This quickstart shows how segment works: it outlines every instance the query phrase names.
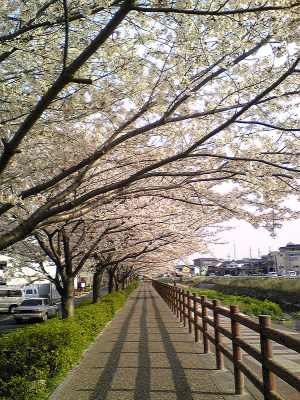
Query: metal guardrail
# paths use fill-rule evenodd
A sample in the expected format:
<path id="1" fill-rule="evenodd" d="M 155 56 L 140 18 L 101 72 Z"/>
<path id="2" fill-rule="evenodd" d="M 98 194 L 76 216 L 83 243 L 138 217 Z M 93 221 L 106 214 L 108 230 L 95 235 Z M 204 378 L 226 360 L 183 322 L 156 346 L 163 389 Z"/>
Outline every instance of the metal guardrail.
<path id="1" fill-rule="evenodd" d="M 234 373 L 235 394 L 244 394 L 244 375 L 248 378 L 264 396 L 264 400 L 284 400 L 276 390 L 276 384 L 275 377 L 278 377 L 300 392 L 300 381 L 299 377 L 272 359 L 272 340 L 290 349 L 300 353 L 300 341 L 271 327 L 271 318 L 267 315 L 259 315 L 259 323 L 239 312 L 238 306 L 232 305 L 229 309 L 221 306 L 217 300 L 209 302 L 205 296 L 197 297 L 195 293 L 191 293 L 180 288 L 153 280 L 153 286 L 184 325 L 188 326 L 189 332 L 194 334 L 195 342 L 199 342 L 199 331 L 202 335 L 204 353 L 209 353 L 209 342 L 213 343 L 215 347 L 216 366 L 218 370 L 224 368 L 224 355 L 233 363 Z M 259 334 L 260 340 L 260 350 L 244 341 L 241 337 L 240 329 L 241 325 Z M 243 361 L 242 350 L 260 363 L 262 368 L 262 379 L 251 370 Z M 220 325 L 220 316 L 227 317 L 231 322 L 231 330 L 226 329 Z M 223 335 L 231 340 L 232 352 L 222 343 Z M 214 317 L 208 317 L 208 310 L 212 311 Z M 213 328 L 213 335 L 208 330 L 208 326 Z"/>

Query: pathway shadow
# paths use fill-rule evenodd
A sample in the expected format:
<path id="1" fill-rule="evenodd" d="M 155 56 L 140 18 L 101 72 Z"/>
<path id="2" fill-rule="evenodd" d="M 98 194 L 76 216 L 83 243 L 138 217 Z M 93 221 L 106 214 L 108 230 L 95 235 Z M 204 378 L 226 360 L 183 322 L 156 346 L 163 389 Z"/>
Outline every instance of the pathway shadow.
<path id="1" fill-rule="evenodd" d="M 233 395 L 232 392 L 218 390 L 210 375 L 215 373 L 216 369 L 205 367 L 209 364 L 202 365 L 199 357 L 201 353 L 194 350 L 190 340 L 172 340 L 172 327 L 179 329 L 178 322 L 176 325 L 170 316 L 165 320 L 166 309 L 160 310 L 161 301 L 144 285 L 139 294 L 131 299 L 133 303 L 126 317 L 119 322 L 119 335 L 114 334 L 113 339 L 107 342 L 113 346 L 111 351 L 100 351 L 97 356 L 110 354 L 104 366 L 92 366 L 90 371 L 99 369 L 100 375 L 94 388 L 82 388 L 75 390 L 78 392 L 87 393 L 87 400 L 147 400 L 160 399 L 160 394 L 162 399 L 190 400 L 199 399 L 223 399 L 224 395 Z M 152 333 L 149 329 L 149 315 L 156 328 L 156 332 Z M 151 339 L 152 334 L 157 338 L 158 332 L 160 336 L 160 341 Z M 139 324 L 134 327 L 130 326 L 133 319 Z M 132 340 L 132 334 L 137 334 L 137 340 Z"/>
<path id="2" fill-rule="evenodd" d="M 118 339 L 112 351 L 108 352 L 110 355 L 94 389 L 80 389 L 76 390 L 79 392 L 88 391 L 86 392 L 92 391 L 91 395 L 89 396 L 89 400 L 105 400 L 107 397 L 115 374 L 118 368 L 120 357 L 122 353 L 122 349 L 127 335 L 128 334 L 129 324 L 135 313 L 136 308 L 140 297 L 139 296 L 135 296 L 130 299 L 133 303 L 131 308 L 127 316 L 120 327 Z M 101 353 L 98 355 L 101 356 Z"/>

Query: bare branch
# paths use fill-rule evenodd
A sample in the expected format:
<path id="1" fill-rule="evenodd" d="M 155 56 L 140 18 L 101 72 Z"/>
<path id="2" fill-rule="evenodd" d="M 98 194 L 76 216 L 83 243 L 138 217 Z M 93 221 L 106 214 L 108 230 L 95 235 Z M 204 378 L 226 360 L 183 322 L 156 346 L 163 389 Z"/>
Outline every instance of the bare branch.
<path id="1" fill-rule="evenodd" d="M 207 10 L 187 9 L 183 9 L 172 7 L 150 7 L 134 6 L 132 9 L 139 12 L 150 13 L 163 13 L 195 15 L 206 16 L 216 16 L 214 17 L 223 16 L 241 14 L 253 13 L 257 13 L 271 11 L 291 9 L 298 7 L 300 4 L 298 1 L 288 6 L 269 6 L 265 5 L 256 7 L 240 8 L 228 10 Z"/>

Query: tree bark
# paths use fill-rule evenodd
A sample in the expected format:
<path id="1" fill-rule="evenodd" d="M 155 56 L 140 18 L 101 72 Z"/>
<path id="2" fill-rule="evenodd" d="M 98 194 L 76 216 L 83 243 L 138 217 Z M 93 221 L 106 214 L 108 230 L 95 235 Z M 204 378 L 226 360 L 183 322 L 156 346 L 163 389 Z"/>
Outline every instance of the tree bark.
<path id="1" fill-rule="evenodd" d="M 74 316 L 74 279 L 73 277 L 69 277 L 66 282 L 62 298 L 62 318 L 65 319 L 69 318 Z"/>
<path id="2" fill-rule="evenodd" d="M 117 276 L 114 276 L 114 286 L 116 291 L 120 290 L 119 289 L 119 282 Z"/>
<path id="3" fill-rule="evenodd" d="M 101 269 L 100 271 L 96 271 L 93 275 L 93 303 L 95 304 L 99 302 L 101 297 L 101 286 L 103 274 L 103 272 Z"/>
<path id="4" fill-rule="evenodd" d="M 122 289 L 123 291 L 126 287 L 126 278 L 123 278 L 122 281 Z"/>
<path id="5" fill-rule="evenodd" d="M 112 271 L 108 271 L 109 278 L 108 285 L 108 292 L 111 293 L 112 293 L 114 286 L 114 273 Z"/>

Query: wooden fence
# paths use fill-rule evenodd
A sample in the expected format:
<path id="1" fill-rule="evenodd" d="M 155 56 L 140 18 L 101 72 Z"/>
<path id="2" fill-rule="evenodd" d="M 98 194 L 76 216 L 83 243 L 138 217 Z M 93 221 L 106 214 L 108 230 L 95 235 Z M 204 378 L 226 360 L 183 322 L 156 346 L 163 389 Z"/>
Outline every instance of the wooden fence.
<path id="1" fill-rule="evenodd" d="M 275 377 L 277 376 L 300 392 L 300 378 L 272 358 L 272 341 L 300 353 L 300 341 L 271 327 L 271 320 L 269 315 L 259 315 L 259 323 L 239 312 L 238 306 L 232 305 L 229 309 L 221 306 L 217 300 L 209 302 L 205 296 L 198 297 L 194 294 L 177 287 L 156 281 L 152 281 L 153 286 L 184 325 L 188 327 L 190 333 L 194 334 L 195 341 L 199 342 L 199 332 L 202 336 L 204 354 L 209 352 L 210 341 L 215 347 L 216 366 L 218 370 L 224 368 L 224 355 L 233 363 L 234 372 L 235 394 L 244 394 L 244 375 L 248 378 L 264 396 L 264 400 L 284 400 L 276 390 L 276 384 Z M 249 344 L 241 338 L 240 329 L 242 325 L 259 334 L 260 340 L 260 350 Z M 251 370 L 243 361 L 242 350 L 260 363 L 262 370 L 262 379 Z M 231 330 L 225 329 L 220 323 L 220 316 L 227 317 L 231 322 Z M 230 338 L 232 345 L 232 352 L 222 342 L 223 336 Z M 213 334 L 208 330 L 209 324 L 213 329 Z M 213 318 L 208 315 L 208 310 L 212 311 Z"/>

